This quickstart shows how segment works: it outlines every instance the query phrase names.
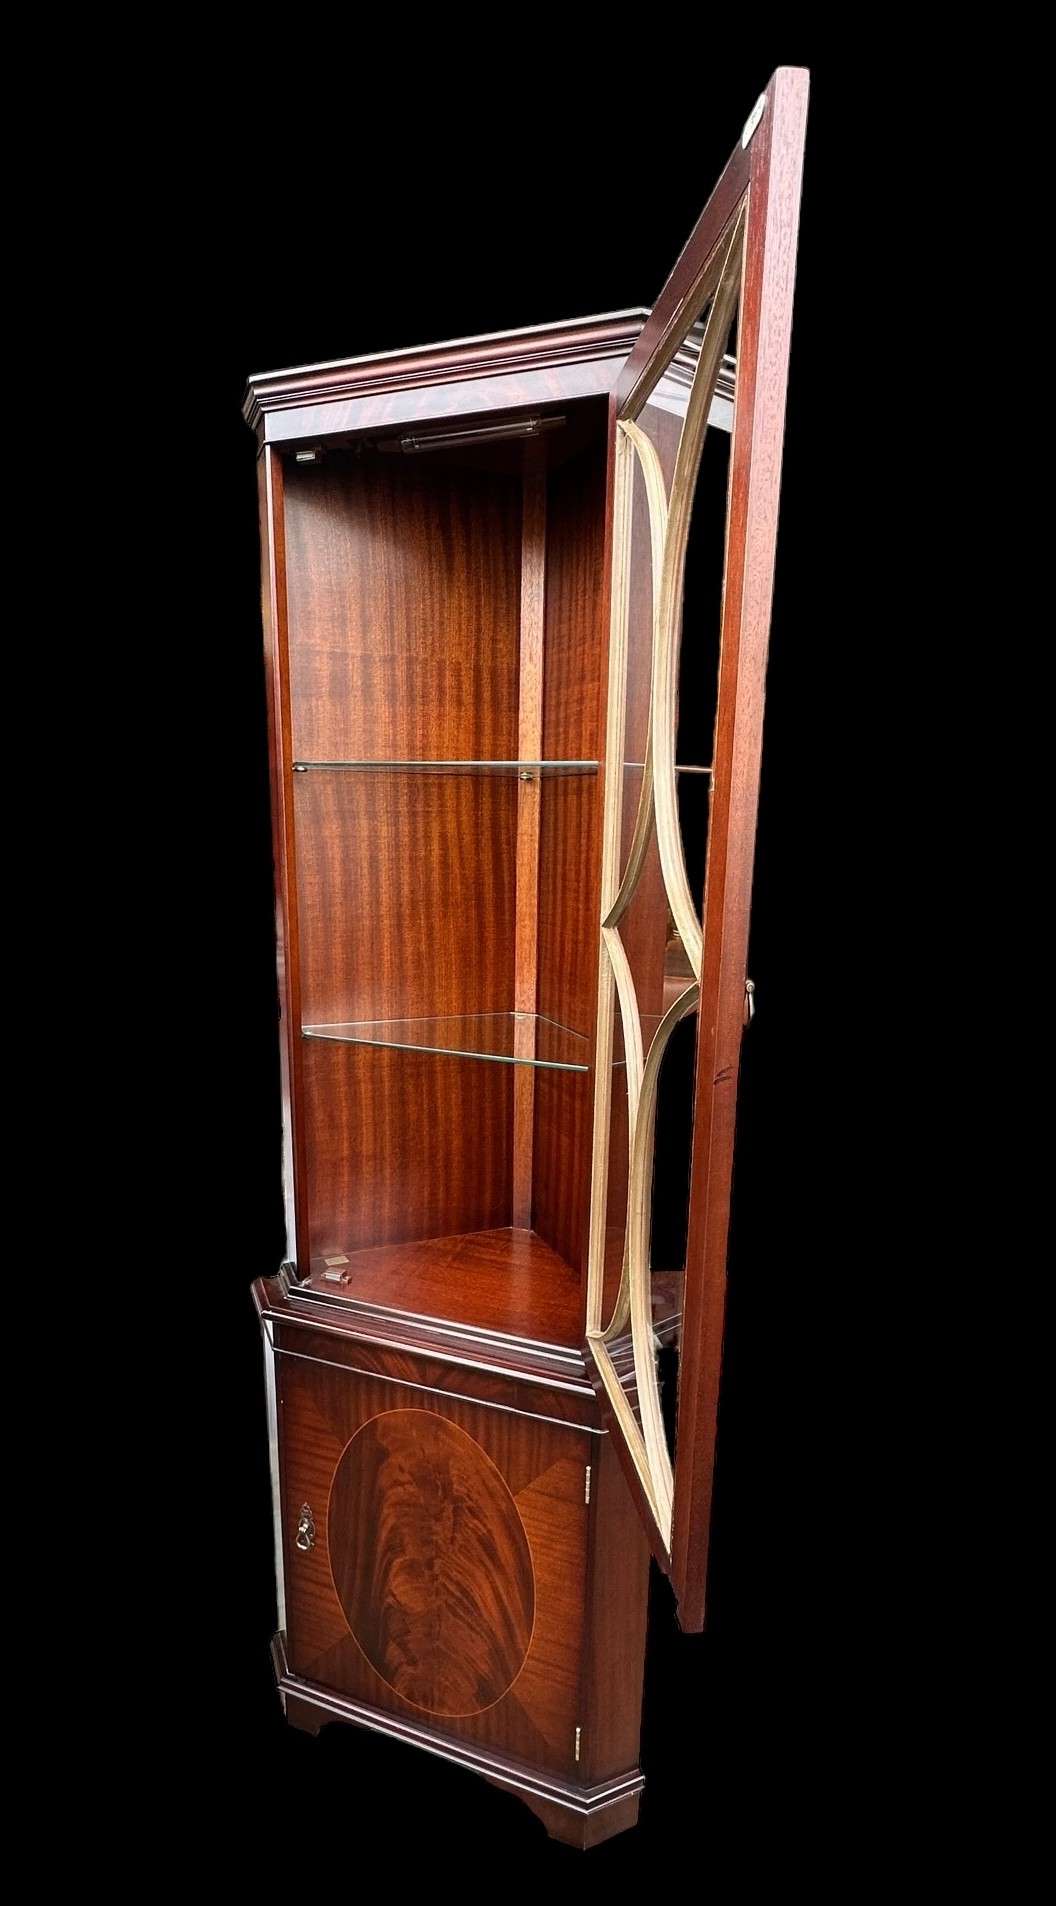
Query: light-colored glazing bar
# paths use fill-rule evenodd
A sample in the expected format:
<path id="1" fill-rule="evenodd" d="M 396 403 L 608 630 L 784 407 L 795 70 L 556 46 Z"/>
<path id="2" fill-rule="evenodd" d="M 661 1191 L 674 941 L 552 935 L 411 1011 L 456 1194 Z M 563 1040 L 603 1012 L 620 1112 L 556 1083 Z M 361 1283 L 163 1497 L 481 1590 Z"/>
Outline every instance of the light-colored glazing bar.
<path id="1" fill-rule="evenodd" d="M 719 282 L 709 311 L 673 473 L 653 654 L 651 733 L 657 836 L 664 879 L 672 914 L 696 979 L 700 979 L 703 947 L 702 931 L 687 877 L 678 813 L 675 766 L 682 597 L 689 526 L 711 396 L 736 308 L 740 281 L 744 209 L 736 219 L 725 253 Z"/>
<path id="2" fill-rule="evenodd" d="M 625 723 L 627 614 L 633 474 L 633 450 L 625 433 L 617 429 L 615 447 L 613 545 L 613 566 L 606 745 L 607 770 L 604 803 L 601 881 L 601 918 L 606 918 L 618 889 Z M 609 953 L 599 935 L 599 980 L 593 1127 L 592 1181 L 586 1324 L 588 1335 L 601 1330 L 603 1305 L 614 1006 L 614 978 Z"/>

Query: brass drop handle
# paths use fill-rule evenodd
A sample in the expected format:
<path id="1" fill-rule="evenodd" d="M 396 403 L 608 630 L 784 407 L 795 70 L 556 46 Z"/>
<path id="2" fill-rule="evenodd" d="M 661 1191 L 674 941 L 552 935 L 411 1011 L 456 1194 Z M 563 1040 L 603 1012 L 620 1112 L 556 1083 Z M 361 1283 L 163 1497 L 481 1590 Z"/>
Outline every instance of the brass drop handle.
<path id="1" fill-rule="evenodd" d="M 755 983 L 749 978 L 745 979 L 745 994 L 743 1010 L 743 1024 L 746 1029 L 751 1024 L 755 1010 L 754 998 L 755 990 Z"/>
<path id="2" fill-rule="evenodd" d="M 296 1537 L 296 1547 L 303 1552 L 307 1552 L 314 1546 L 316 1535 L 314 1520 L 309 1504 L 303 1503 L 300 1510 Z"/>

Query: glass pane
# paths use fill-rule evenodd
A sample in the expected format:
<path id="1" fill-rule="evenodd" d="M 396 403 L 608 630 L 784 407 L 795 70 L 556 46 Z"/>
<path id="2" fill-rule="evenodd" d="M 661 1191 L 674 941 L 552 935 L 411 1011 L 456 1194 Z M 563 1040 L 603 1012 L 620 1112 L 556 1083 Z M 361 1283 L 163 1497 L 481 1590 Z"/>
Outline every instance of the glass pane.
<path id="1" fill-rule="evenodd" d="M 661 1065 L 657 1098 L 654 1169 L 649 1252 L 652 1309 L 663 1420 L 669 1451 L 674 1459 L 678 1363 L 688 1222 L 692 1145 L 697 1016 L 695 1012 L 683 1019 L 671 1033 Z"/>
<path id="2" fill-rule="evenodd" d="M 711 791 L 711 780 L 709 772 L 691 773 L 679 770 L 676 780 L 676 789 L 679 833 L 681 837 L 686 874 L 695 913 L 698 919 L 702 918 L 703 896 Z M 673 971 L 677 964 L 673 947 L 669 951 L 669 963 Z M 685 957 L 685 970 L 693 974 L 687 953 Z"/>
<path id="3" fill-rule="evenodd" d="M 608 1137 L 608 1172 L 606 1189 L 603 1278 L 601 1317 L 603 1326 L 607 1326 L 615 1313 L 622 1275 L 626 1237 L 629 1155 L 629 1113 L 627 1091 L 627 1078 L 621 1019 L 618 1002 L 615 1007 L 615 1020 Z"/>
<path id="4" fill-rule="evenodd" d="M 653 576 L 650 515 L 644 475 L 638 454 L 633 455 L 633 468 L 627 610 L 622 802 L 620 822 L 620 879 L 624 876 L 633 838 L 643 786 L 649 726 L 653 617 Z"/>
<path id="5" fill-rule="evenodd" d="M 686 545 L 678 667 L 676 746 L 676 788 L 679 825 L 687 878 L 696 914 L 701 915 L 706 857 L 718 684 L 730 438 L 709 423 L 701 451 Z M 727 357 L 727 381 L 732 389 L 733 361 Z"/>

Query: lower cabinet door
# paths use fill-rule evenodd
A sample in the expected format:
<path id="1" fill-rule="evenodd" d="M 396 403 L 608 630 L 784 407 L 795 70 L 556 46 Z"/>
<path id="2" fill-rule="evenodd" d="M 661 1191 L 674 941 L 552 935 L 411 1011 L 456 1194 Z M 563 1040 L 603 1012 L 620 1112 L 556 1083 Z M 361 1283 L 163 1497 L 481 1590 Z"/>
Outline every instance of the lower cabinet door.
<path id="1" fill-rule="evenodd" d="M 577 1428 L 284 1356 L 280 1361 L 280 1456 L 282 1472 L 288 1663 L 295 1676 L 384 1712 L 413 1719 L 421 1726 L 574 1777 L 581 1701 L 588 1521 L 586 1470 L 596 1438 Z"/>

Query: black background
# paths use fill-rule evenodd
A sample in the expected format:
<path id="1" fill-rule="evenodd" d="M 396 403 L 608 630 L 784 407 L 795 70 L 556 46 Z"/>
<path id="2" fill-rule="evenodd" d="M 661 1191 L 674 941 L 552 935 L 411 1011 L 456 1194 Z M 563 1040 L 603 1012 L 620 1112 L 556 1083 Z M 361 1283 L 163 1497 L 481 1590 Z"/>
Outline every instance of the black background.
<path id="1" fill-rule="evenodd" d="M 198 169 L 166 210 L 167 331 L 182 353 L 154 371 L 170 486 L 165 577 L 183 629 L 173 669 L 185 873 L 167 927 L 182 944 L 186 1039 L 173 1042 L 172 1079 L 192 1092 L 169 1211 L 180 1295 L 173 1311 L 181 1514 L 166 1531 L 169 1589 L 181 1585 L 163 1669 L 164 1697 L 143 1700 L 138 1734 L 146 1757 L 181 1741 L 173 1818 L 215 1837 L 220 1858 L 298 1879 L 355 1859 L 368 1847 L 386 1886 L 502 1881 L 495 1855 L 519 1878 L 635 1879 L 685 1854 L 704 1883 L 712 1861 L 749 1875 L 763 1851 L 821 1848 L 834 1795 L 846 1793 L 856 1751 L 846 1715 L 870 1652 L 858 1623 L 859 1569 L 841 1535 L 850 1511 L 844 1411 L 855 1345 L 840 1334 L 846 1134 L 815 1113 L 853 1053 L 838 1029 L 841 955 L 832 894 L 841 887 L 844 720 L 832 720 L 834 670 L 851 706 L 860 692 L 823 579 L 833 523 L 825 508 L 846 473 L 834 446 L 852 387 L 826 392 L 836 314 L 833 246 L 848 180 L 846 100 L 856 72 L 837 46 L 791 30 L 705 57 L 706 31 L 680 19 L 658 57 L 572 61 L 531 41 L 464 74 L 450 47 L 410 87 L 393 64 L 381 75 L 349 44 L 249 57 L 218 109 L 189 117 L 185 137 Z M 271 881 L 253 439 L 239 412 L 250 373 L 652 303 L 775 65 L 806 64 L 812 72 L 778 547 L 750 961 L 759 1003 L 742 1070 L 707 1634 L 682 1636 L 666 1583 L 653 1571 L 642 1746 L 646 1783 L 638 1831 L 584 1856 L 552 1844 L 524 1806 L 465 1773 L 372 1734 L 330 1726 L 314 1742 L 285 1725 L 267 1652 L 276 1620 L 262 1359 L 249 1285 L 283 1256 Z"/>

